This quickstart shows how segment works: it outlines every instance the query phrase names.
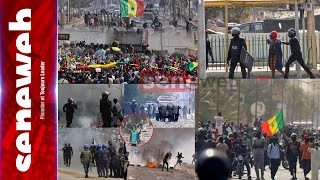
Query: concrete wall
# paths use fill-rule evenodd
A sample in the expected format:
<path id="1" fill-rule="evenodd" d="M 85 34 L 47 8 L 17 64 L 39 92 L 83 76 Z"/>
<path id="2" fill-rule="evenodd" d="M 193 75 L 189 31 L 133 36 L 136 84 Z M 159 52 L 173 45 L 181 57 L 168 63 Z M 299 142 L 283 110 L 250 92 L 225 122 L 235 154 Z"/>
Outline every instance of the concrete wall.
<path id="1" fill-rule="evenodd" d="M 197 48 L 195 44 L 194 35 L 195 32 L 190 35 L 186 35 L 186 31 L 182 30 L 178 30 L 176 31 L 171 29 L 167 29 L 162 32 L 159 31 L 149 30 L 149 45 L 152 50 L 167 50 L 170 52 L 174 52 L 176 48 Z M 102 29 L 97 31 L 88 29 L 87 27 L 82 29 L 59 29 L 59 34 L 70 34 L 70 41 L 74 41 L 78 42 L 82 41 L 86 41 L 86 43 L 90 43 L 109 44 L 117 37 L 113 31 L 114 30 L 106 30 Z M 128 33 L 124 32 L 124 34 L 120 38 L 129 42 L 137 42 L 141 38 L 139 35 L 133 36 L 132 33 Z M 121 45 L 121 40 L 120 43 Z"/>

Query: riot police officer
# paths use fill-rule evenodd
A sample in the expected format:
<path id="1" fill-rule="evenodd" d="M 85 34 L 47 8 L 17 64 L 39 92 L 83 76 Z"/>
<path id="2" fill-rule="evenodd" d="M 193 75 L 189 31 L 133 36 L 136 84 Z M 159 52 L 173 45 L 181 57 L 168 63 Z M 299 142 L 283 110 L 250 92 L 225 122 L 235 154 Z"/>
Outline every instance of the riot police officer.
<path id="1" fill-rule="evenodd" d="M 83 165 L 85 173 L 85 178 L 88 178 L 88 173 L 90 164 L 92 157 L 90 152 L 89 147 L 86 143 L 84 146 L 84 150 L 81 153 L 80 158 L 81 162 Z"/>
<path id="2" fill-rule="evenodd" d="M 290 45 L 291 53 L 292 53 L 289 58 L 285 66 L 285 73 L 284 78 L 286 78 L 287 79 L 289 75 L 289 67 L 296 59 L 298 62 L 309 75 L 311 79 L 314 79 L 315 77 L 310 70 L 305 64 L 304 59 L 303 61 L 301 49 L 298 39 L 296 37 L 296 33 L 295 29 L 291 28 L 288 31 L 288 35 L 290 39 L 289 42 L 281 42 L 286 45 Z"/>
<path id="3" fill-rule="evenodd" d="M 233 37 L 231 40 L 229 48 L 227 60 L 230 65 L 229 79 L 233 79 L 234 77 L 234 72 L 237 65 L 240 61 L 240 59 L 242 48 L 248 49 L 246 43 L 244 39 L 240 37 L 240 29 L 236 27 L 231 29 L 231 33 Z M 241 70 L 243 79 L 246 79 L 246 74 L 245 65 L 244 65 L 240 63 Z"/>
<path id="4" fill-rule="evenodd" d="M 67 163 L 66 153 L 67 149 L 67 145 L 66 143 L 62 150 L 63 151 L 63 155 L 64 165 L 67 165 L 66 161 Z"/>
<path id="5" fill-rule="evenodd" d="M 104 177 L 102 176 L 103 174 L 102 175 L 103 163 L 103 152 L 101 148 L 102 148 L 100 143 L 99 145 L 98 143 L 97 148 L 97 149 L 95 153 L 95 156 L 97 168 L 98 177 Z"/>
<path id="6" fill-rule="evenodd" d="M 133 100 L 131 104 L 131 113 L 134 114 L 135 114 L 137 109 L 137 105 L 135 100 Z"/>
<path id="7" fill-rule="evenodd" d="M 95 162 L 96 157 L 95 159 L 96 145 L 94 144 L 93 143 L 90 147 L 90 152 L 92 156 L 92 162 L 91 162 L 94 167 L 96 163 Z"/>
<path id="8" fill-rule="evenodd" d="M 110 160 L 110 155 L 108 151 L 107 146 L 108 145 L 104 144 L 102 146 L 102 169 L 101 169 L 103 177 L 109 178 L 108 177 L 109 168 Z"/>
<path id="9" fill-rule="evenodd" d="M 71 126 L 73 118 L 74 110 L 77 109 L 78 109 L 76 104 L 74 102 L 72 98 L 68 98 L 68 103 L 67 103 L 63 106 L 63 110 L 66 114 L 66 119 L 67 123 L 66 127 L 71 127 L 70 124 Z"/>
<path id="10" fill-rule="evenodd" d="M 66 148 L 66 152 L 65 150 L 66 156 L 65 154 L 66 160 L 66 166 L 68 167 L 69 166 L 70 167 L 71 162 L 71 158 L 73 155 L 73 150 L 70 143 L 69 143 L 67 147 Z"/>
<path id="11" fill-rule="evenodd" d="M 100 111 L 103 122 L 103 126 L 101 127 L 111 127 L 112 118 L 111 117 L 111 112 L 112 104 L 110 100 L 109 101 L 108 97 L 110 94 L 110 93 L 106 91 L 102 93 L 102 98 L 100 100 Z"/>

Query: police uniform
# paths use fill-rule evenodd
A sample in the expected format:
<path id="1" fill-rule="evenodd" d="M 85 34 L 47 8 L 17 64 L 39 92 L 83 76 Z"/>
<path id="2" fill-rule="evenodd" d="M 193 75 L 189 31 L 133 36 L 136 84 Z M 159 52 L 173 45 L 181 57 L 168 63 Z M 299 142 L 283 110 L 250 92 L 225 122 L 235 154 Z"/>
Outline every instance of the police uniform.
<path id="1" fill-rule="evenodd" d="M 88 177 L 88 173 L 90 165 L 90 164 L 92 157 L 90 151 L 91 150 L 85 150 L 81 152 L 80 158 L 83 165 L 85 171 L 86 177 Z"/>
<path id="2" fill-rule="evenodd" d="M 100 101 L 100 112 L 102 117 L 103 123 L 103 127 L 111 127 L 111 120 L 112 122 L 111 113 L 112 104 L 111 102 L 108 98 L 108 96 L 101 98 Z"/>
<path id="3" fill-rule="evenodd" d="M 234 72 L 237 65 L 240 61 L 240 59 L 242 48 L 243 48 L 247 49 L 246 43 L 244 39 L 240 37 L 234 37 L 233 39 L 232 37 L 230 44 L 228 54 L 228 58 L 227 58 L 230 63 L 230 66 L 229 79 L 233 79 L 234 77 Z M 242 78 L 245 79 L 246 77 L 246 72 L 245 67 L 244 65 L 240 63 L 241 70 L 242 74 Z"/>
<path id="4" fill-rule="evenodd" d="M 67 126 L 65 127 L 70 127 L 70 126 L 72 123 L 74 111 L 76 109 L 78 109 L 76 104 L 72 103 L 68 103 L 70 102 L 66 103 L 63 107 L 63 110 L 66 114 Z"/>

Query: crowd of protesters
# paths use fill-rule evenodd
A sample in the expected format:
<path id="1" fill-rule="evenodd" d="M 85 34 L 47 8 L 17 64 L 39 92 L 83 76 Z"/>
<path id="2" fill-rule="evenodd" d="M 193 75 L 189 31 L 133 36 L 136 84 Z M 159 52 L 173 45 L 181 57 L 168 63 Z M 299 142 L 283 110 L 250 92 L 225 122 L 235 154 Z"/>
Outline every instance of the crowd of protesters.
<path id="1" fill-rule="evenodd" d="M 59 62 L 58 75 L 59 83 L 80 84 L 117 84 L 126 83 L 130 84 L 155 83 L 195 83 L 197 75 L 197 57 L 194 55 L 189 55 L 181 53 L 175 53 L 171 54 L 164 52 L 159 53 L 151 51 L 149 48 L 144 48 L 144 50 L 136 51 L 133 45 L 124 46 L 120 46 L 118 41 L 114 41 L 111 45 L 107 44 L 85 44 L 85 42 L 75 43 L 64 43 L 62 47 L 59 49 L 59 53 L 58 64 Z M 114 63 L 114 65 L 107 68 L 91 68 L 90 65 L 104 65 L 111 64 Z"/>
<path id="2" fill-rule="evenodd" d="M 196 150 L 197 154 L 200 154 L 209 148 L 216 149 L 222 153 L 228 160 L 230 169 L 229 177 L 232 177 L 232 171 L 234 176 L 237 175 L 235 170 L 236 164 L 236 157 L 241 153 L 244 157 L 244 166 L 246 167 L 248 179 L 251 179 L 251 174 L 250 170 L 253 166 L 258 180 L 263 180 L 266 169 L 269 165 L 271 172 L 271 178 L 274 180 L 278 169 L 279 165 L 286 166 L 282 162 L 286 160 L 288 167 L 284 167 L 290 172 L 292 179 L 297 179 L 296 173 L 297 171 L 297 162 L 299 162 L 299 167 L 303 169 L 305 179 L 308 179 L 310 172 L 312 179 L 317 179 L 320 162 L 320 148 L 319 150 L 320 138 L 319 131 L 312 129 L 308 129 L 295 125 L 287 125 L 280 131 L 271 137 L 269 137 L 261 131 L 261 120 L 256 120 L 253 126 L 245 125 L 240 124 L 240 128 L 232 123 L 225 122 L 220 112 L 218 115 L 214 117 L 213 121 L 203 122 L 199 122 L 196 131 Z"/>

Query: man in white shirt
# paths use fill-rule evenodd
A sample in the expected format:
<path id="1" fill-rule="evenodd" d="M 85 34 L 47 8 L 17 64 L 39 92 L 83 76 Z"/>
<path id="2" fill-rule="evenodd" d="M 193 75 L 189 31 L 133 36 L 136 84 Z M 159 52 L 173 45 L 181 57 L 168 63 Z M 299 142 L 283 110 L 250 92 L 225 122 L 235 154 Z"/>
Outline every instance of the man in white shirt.
<path id="1" fill-rule="evenodd" d="M 224 118 L 223 119 L 222 115 L 220 111 L 214 118 L 214 119 L 216 122 L 215 127 L 218 131 L 218 135 L 221 136 L 223 132 L 223 128 Z"/>
<path id="2" fill-rule="evenodd" d="M 320 153 L 319 142 L 317 142 L 314 144 L 314 148 L 310 148 L 308 149 L 311 154 L 311 180 L 318 180 L 319 178 L 319 174 L 318 176 L 319 172 L 318 174 L 320 167 Z"/>
<path id="3" fill-rule="evenodd" d="M 272 137 L 271 139 L 272 143 L 268 145 L 267 152 L 267 154 L 270 160 L 271 164 L 270 169 L 271 167 L 271 179 L 274 180 L 276 173 L 280 164 L 280 150 L 277 138 L 276 137 Z"/>

